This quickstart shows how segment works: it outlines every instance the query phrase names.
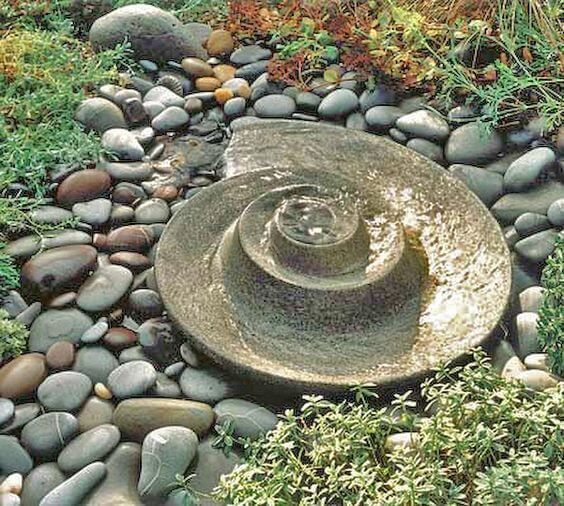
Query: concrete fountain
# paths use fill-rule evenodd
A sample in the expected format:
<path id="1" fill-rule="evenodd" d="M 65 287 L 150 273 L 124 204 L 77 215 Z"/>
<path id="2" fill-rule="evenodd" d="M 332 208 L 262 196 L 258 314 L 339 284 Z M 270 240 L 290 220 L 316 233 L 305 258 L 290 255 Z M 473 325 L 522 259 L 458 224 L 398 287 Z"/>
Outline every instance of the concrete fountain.
<path id="1" fill-rule="evenodd" d="M 226 153 L 226 179 L 192 197 L 167 226 L 159 246 L 156 262 L 157 283 L 168 313 L 196 348 L 224 367 L 258 382 L 284 386 L 288 391 L 339 392 L 352 384 L 369 382 L 386 387 L 420 380 L 441 362 L 461 358 L 471 347 L 486 344 L 504 313 L 510 293 L 511 275 L 509 252 L 499 227 L 486 208 L 465 186 L 433 162 L 386 139 L 333 126 L 280 121 L 260 122 L 241 122 Z"/>

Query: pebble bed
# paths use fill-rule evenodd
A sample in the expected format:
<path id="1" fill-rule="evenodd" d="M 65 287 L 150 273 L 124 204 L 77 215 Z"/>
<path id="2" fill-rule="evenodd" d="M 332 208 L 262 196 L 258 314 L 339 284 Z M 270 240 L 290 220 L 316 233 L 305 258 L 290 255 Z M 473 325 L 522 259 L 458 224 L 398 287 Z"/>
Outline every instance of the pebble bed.
<path id="1" fill-rule="evenodd" d="M 92 169 L 66 168 L 52 173 L 52 197 L 32 213 L 35 221 L 54 225 L 77 219 L 79 225 L 40 237 L 31 235 L 13 239 L 6 251 L 21 262 L 22 290 L 9 292 L 1 307 L 30 329 L 29 351 L 14 360 L 0 362 L 0 506 L 185 504 L 182 491 L 172 491 L 175 474 L 195 474 L 190 487 L 206 495 L 240 461 L 237 452 L 227 455 L 212 446 L 214 425 L 233 420 L 234 435 L 254 439 L 277 424 L 275 414 L 247 398 L 235 381 L 200 357 L 175 331 L 165 313 L 152 271 L 155 249 L 166 223 L 195 193 L 222 178 L 221 156 L 231 136 L 231 125 L 240 117 L 280 118 L 329 123 L 386 136 L 435 161 L 465 183 L 482 200 L 502 226 L 513 256 L 514 272 L 511 340 L 502 341 L 494 353 L 494 363 L 505 377 L 516 378 L 533 390 L 545 390 L 562 380 L 548 373 L 547 356 L 540 351 L 536 323 L 543 289 L 538 286 L 541 269 L 564 225 L 564 130 L 555 144 L 543 138 L 539 120 L 507 133 L 482 133 L 473 110 L 461 105 L 446 111 L 420 97 L 401 97 L 384 84 L 368 90 L 353 72 L 334 66 L 343 78 L 340 84 L 325 83 L 319 76 L 310 93 L 268 81 L 267 64 L 273 49 L 256 41 L 238 48 L 230 33 L 199 26 L 200 36 L 207 39 L 208 60 L 190 57 L 159 65 L 149 60 L 138 61 L 143 72 L 123 77 L 123 86 L 107 84 L 77 109 L 76 118 L 86 128 L 100 133 L 104 147 L 116 154 L 115 159 L 101 159 Z M 201 504 L 216 504 L 212 499 L 204 498 Z"/>

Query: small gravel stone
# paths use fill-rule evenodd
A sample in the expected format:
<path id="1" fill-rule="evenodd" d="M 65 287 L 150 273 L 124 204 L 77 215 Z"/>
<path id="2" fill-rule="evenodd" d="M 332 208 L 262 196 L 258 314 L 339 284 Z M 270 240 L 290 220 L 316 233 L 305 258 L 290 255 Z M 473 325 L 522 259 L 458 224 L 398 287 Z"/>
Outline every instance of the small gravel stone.
<path id="1" fill-rule="evenodd" d="M 141 203 L 135 210 L 135 219 L 137 223 L 145 224 L 160 223 L 166 223 L 170 216 L 170 210 L 167 204 L 164 200 L 156 198 L 152 198 Z"/>
<path id="2" fill-rule="evenodd" d="M 328 119 L 337 119 L 344 118 L 355 110 L 358 106 L 359 101 L 357 96 L 353 91 L 346 89 L 337 89 L 324 97 L 319 106 L 318 111 L 321 118 Z"/>
<path id="3" fill-rule="evenodd" d="M 268 61 L 262 59 L 261 61 L 245 65 L 237 69 L 235 76 L 237 78 L 241 78 L 247 80 L 249 83 L 254 81 L 267 71 L 268 67 Z"/>
<path id="4" fill-rule="evenodd" d="M 73 368 L 74 371 L 79 372 L 87 376 L 94 384 L 106 382 L 111 372 L 119 366 L 119 362 L 111 352 L 102 346 L 87 346 L 79 349 L 76 355 L 76 359 Z"/>
<path id="5" fill-rule="evenodd" d="M 79 106 L 75 115 L 76 120 L 84 125 L 87 129 L 94 130 L 101 134 L 110 129 L 115 128 L 126 128 L 126 121 L 120 108 L 110 101 L 104 98 L 98 97 L 94 97 L 83 101 Z"/>
<path id="6" fill-rule="evenodd" d="M 291 116 L 296 110 L 296 105 L 293 99 L 284 95 L 267 95 L 256 102 L 254 107 L 256 112 L 259 117 L 268 118 L 286 118 Z"/>
<path id="7" fill-rule="evenodd" d="M 92 396 L 84 404 L 78 415 L 79 431 L 83 433 L 102 425 L 110 424 L 112 420 L 114 409 L 113 403 L 108 400 L 93 396 Z"/>
<path id="8" fill-rule="evenodd" d="M 163 305 L 159 294 L 153 290 L 145 289 L 140 289 L 132 292 L 129 297 L 128 304 L 129 308 L 136 314 L 144 318 L 151 318 L 160 316 L 163 310 Z"/>
<path id="9" fill-rule="evenodd" d="M 144 361 L 138 360 L 122 364 L 111 373 L 108 378 L 108 386 L 114 395 L 119 398 L 125 398 L 132 397 L 144 394 L 148 390 L 155 384 L 156 378 L 156 370 L 152 365 Z"/>
<path id="10" fill-rule="evenodd" d="M 519 356 L 523 358 L 532 353 L 536 353 L 541 351 L 541 346 L 539 340 L 539 336 L 537 328 L 538 318 L 538 314 L 531 312 L 525 312 L 517 315 L 515 319 L 516 336 L 518 345 Z"/>
<path id="11" fill-rule="evenodd" d="M 169 89 L 163 86 L 156 86 L 149 90 L 144 97 L 144 104 L 151 102 L 158 102 L 162 104 L 165 108 L 173 106 L 179 107 L 183 107 L 185 102 L 184 98 L 178 95 Z"/>
<path id="12" fill-rule="evenodd" d="M 13 436 L 0 435 L 0 473 L 5 474 L 17 473 L 26 474 L 33 468 L 33 461 L 28 453 L 20 444 L 17 438 Z"/>
<path id="13" fill-rule="evenodd" d="M 190 118 L 189 114 L 183 109 L 179 107 L 173 106 L 167 108 L 152 120 L 151 125 L 157 132 L 164 132 L 175 131 L 188 124 Z"/>
<path id="14" fill-rule="evenodd" d="M 100 340 L 105 334 L 109 328 L 108 318 L 104 317 L 99 320 L 91 327 L 85 331 L 81 338 L 81 342 L 88 344 L 92 344 Z"/>
<path id="15" fill-rule="evenodd" d="M 4 426 L 11 420 L 14 415 L 15 411 L 15 406 L 13 402 L 9 399 L 4 398 L 0 398 L 0 427 Z"/>
<path id="16" fill-rule="evenodd" d="M 112 205 L 111 201 L 107 199 L 96 199 L 91 201 L 82 203 L 77 203 L 73 205 L 72 210 L 73 214 L 81 220 L 82 222 L 87 223 L 96 227 L 105 224 L 109 219 L 111 211 Z"/>
<path id="17" fill-rule="evenodd" d="M 219 56 L 230 55 L 234 49 L 235 42 L 230 32 L 226 30 L 213 30 L 209 36 L 206 43 L 206 47 L 207 51 L 210 56 Z"/>
<path id="18" fill-rule="evenodd" d="M 376 106 L 390 106 L 395 104 L 395 93 L 392 88 L 382 85 L 378 85 L 370 90 L 366 90 L 360 95 L 359 101 L 361 112 L 365 113 L 370 109 Z"/>
<path id="19" fill-rule="evenodd" d="M 541 370 L 532 369 L 521 372 L 514 378 L 523 383 L 525 387 L 539 392 L 557 386 L 559 380 L 553 375 Z"/>
<path id="20" fill-rule="evenodd" d="M 224 111 L 227 117 L 231 119 L 242 116 L 244 114 L 246 106 L 246 100 L 241 97 L 230 98 L 225 104 L 224 107 Z"/>
<path id="21" fill-rule="evenodd" d="M 214 75 L 212 66 L 200 59 L 196 58 L 188 57 L 190 58 L 184 58 L 181 63 L 184 70 L 187 74 L 193 77 L 199 78 L 200 77 L 209 77 Z"/>
<path id="22" fill-rule="evenodd" d="M 474 165 L 483 163 L 493 160 L 503 150 L 504 144 L 500 134 L 495 131 L 486 133 L 478 123 L 474 122 L 463 125 L 454 130 L 451 134 L 446 144 L 445 153 L 447 161 L 452 164 L 456 163 Z"/>
<path id="23" fill-rule="evenodd" d="M 38 416 L 39 416 L 42 410 L 41 406 L 37 403 L 24 403 L 16 405 L 14 415 L 7 425 L 0 427 L 0 434 L 10 434 L 15 432 L 19 429 Z"/>
<path id="24" fill-rule="evenodd" d="M 547 211 L 547 215 L 548 219 L 552 225 L 559 227 L 564 227 L 564 198 L 557 200 L 550 205 Z"/>
<path id="25" fill-rule="evenodd" d="M 398 107 L 385 105 L 379 105 L 372 107 L 366 111 L 365 117 L 368 125 L 372 130 L 381 131 L 391 128 L 395 123 L 398 118 L 400 118 L 403 113 Z"/>
<path id="26" fill-rule="evenodd" d="M 58 467 L 56 463 L 53 462 L 49 463 L 41 464 L 33 469 L 26 477 L 23 484 L 23 489 L 21 497 L 22 503 L 27 506 L 38 506 L 43 498 L 56 487 L 65 481 L 66 477 Z"/>
<path id="27" fill-rule="evenodd" d="M 366 131 L 368 129 L 368 125 L 365 118 L 363 114 L 359 112 L 354 112 L 347 117 L 345 126 L 350 129 L 362 131 Z"/>
<path id="28" fill-rule="evenodd" d="M 182 393 L 180 388 L 178 384 L 172 379 L 165 375 L 164 373 L 158 372 L 157 375 L 157 379 L 154 385 L 151 390 L 151 393 L 157 397 L 164 398 L 180 398 Z"/>
<path id="29" fill-rule="evenodd" d="M 47 410 L 54 411 L 74 411 L 81 407 L 92 390 L 92 382 L 89 377 L 81 373 L 73 371 L 63 371 L 49 376 L 44 380 L 38 388 L 37 393 L 38 400 Z"/>
<path id="30" fill-rule="evenodd" d="M 426 157 L 438 163 L 444 162 L 444 157 L 443 150 L 442 146 L 434 143 L 426 139 L 417 138 L 413 138 L 407 142 L 406 147 L 413 150 Z"/>
<path id="31" fill-rule="evenodd" d="M 267 60 L 271 58 L 272 54 L 270 50 L 257 45 L 251 45 L 249 46 L 244 46 L 238 49 L 231 54 L 230 58 L 230 62 L 237 66 L 241 66 L 257 62 L 261 60 Z"/>

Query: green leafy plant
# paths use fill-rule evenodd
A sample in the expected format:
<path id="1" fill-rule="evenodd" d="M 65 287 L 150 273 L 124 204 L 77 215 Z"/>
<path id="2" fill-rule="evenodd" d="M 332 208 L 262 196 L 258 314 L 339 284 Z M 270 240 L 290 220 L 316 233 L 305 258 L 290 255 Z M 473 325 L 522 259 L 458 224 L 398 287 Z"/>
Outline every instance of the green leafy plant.
<path id="1" fill-rule="evenodd" d="M 562 438 L 564 410 L 564 390 L 562 382 L 555 388 L 532 395 L 519 383 L 505 380 L 493 370 L 484 352 L 476 350 L 473 362 L 464 367 L 442 367 L 433 378 L 423 383 L 422 392 L 430 416 L 416 416 L 413 411 L 414 403 L 409 393 L 396 397 L 391 409 L 370 406 L 364 387 L 355 389 L 356 400 L 335 403 L 318 396 L 307 397 L 299 413 L 288 409 L 277 427 L 263 438 L 247 447 L 245 461 L 221 481 L 215 497 L 230 504 L 247 505 L 386 505 L 391 506 L 442 505 L 561 504 L 564 500 L 564 473 L 561 466 L 564 450 Z M 387 443 L 389 435 L 417 431 L 416 443 L 409 448 L 392 449 Z"/>
<path id="2" fill-rule="evenodd" d="M 25 326 L 21 323 L 15 320 L 10 318 L 8 313 L 4 310 L 0 308 L 0 364 L 7 358 L 17 357 L 25 351 L 27 346 L 27 340 L 29 333 Z"/>
<path id="3" fill-rule="evenodd" d="M 554 253 L 550 256 L 543 271 L 541 282 L 545 290 L 539 311 L 538 328 L 540 342 L 544 350 L 548 354 L 550 369 L 556 374 L 564 376 L 564 238 L 558 238 Z"/>

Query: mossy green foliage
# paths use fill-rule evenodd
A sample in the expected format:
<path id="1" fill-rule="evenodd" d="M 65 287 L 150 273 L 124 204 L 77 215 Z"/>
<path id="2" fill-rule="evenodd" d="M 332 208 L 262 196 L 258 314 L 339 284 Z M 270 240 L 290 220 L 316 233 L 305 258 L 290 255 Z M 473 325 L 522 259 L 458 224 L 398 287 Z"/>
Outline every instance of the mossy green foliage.
<path id="1" fill-rule="evenodd" d="M 9 317 L 8 313 L 4 310 L 0 309 L 0 365 L 4 359 L 16 357 L 23 353 L 26 349 L 29 332 L 23 324 Z"/>
<path id="2" fill-rule="evenodd" d="M 223 19 L 227 13 L 227 0 L 145 0 L 141 2 L 138 0 L 116 0 L 114 4 L 116 8 L 128 5 L 142 3 L 153 5 L 165 10 L 169 11 L 176 15 L 181 21 L 185 22 L 194 21 L 198 22 L 217 21 Z"/>
<path id="3" fill-rule="evenodd" d="M 117 80 L 119 66 L 127 63 L 127 49 L 123 47 L 97 54 L 93 53 L 88 44 L 74 37 L 72 24 L 56 6 L 51 5 L 52 10 L 38 21 L 31 15 L 25 15 L 0 27 L 0 241 L 6 242 L 9 233 L 15 229 L 34 229 L 34 224 L 29 221 L 28 214 L 44 195 L 47 189 L 46 175 L 55 168 L 75 164 L 84 165 L 89 160 L 95 160 L 101 151 L 100 140 L 97 135 L 85 132 L 73 118 L 77 104 L 94 91 L 97 85 Z M 12 264 L 0 251 L 0 292 L 14 285 L 17 275 Z M 29 195 L 7 195 L 8 185 L 18 182 L 24 183 L 30 190 Z"/>
<path id="4" fill-rule="evenodd" d="M 531 393 L 518 383 L 503 379 L 492 369 L 483 352 L 476 352 L 474 362 L 462 368 L 442 368 L 421 390 L 432 417 L 419 417 L 411 413 L 413 404 L 406 395 L 396 397 L 391 409 L 371 407 L 366 396 L 357 391 L 357 400 L 334 403 L 319 397 L 308 397 L 300 412 L 286 411 L 277 427 L 262 440 L 247 444 L 245 462 L 222 480 L 216 495 L 230 504 L 247 505 L 380 505 L 408 506 L 423 505 L 547 505 L 564 503 L 564 472 L 561 466 L 563 459 L 564 384 L 542 393 Z M 416 449 L 390 451 L 384 447 L 387 436 L 406 431 L 416 431 L 420 436 Z"/>
<path id="5" fill-rule="evenodd" d="M 559 238 L 556 244 L 555 251 L 548 260 L 542 274 L 541 282 L 545 290 L 539 313 L 538 328 L 540 341 L 544 351 L 548 354 L 551 370 L 556 374 L 564 377 L 564 238 Z"/>

